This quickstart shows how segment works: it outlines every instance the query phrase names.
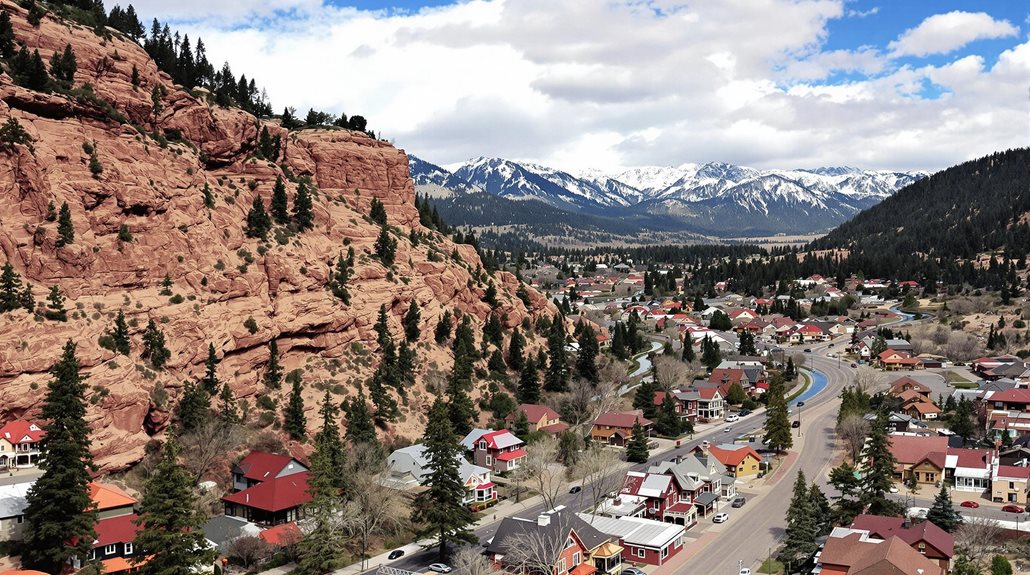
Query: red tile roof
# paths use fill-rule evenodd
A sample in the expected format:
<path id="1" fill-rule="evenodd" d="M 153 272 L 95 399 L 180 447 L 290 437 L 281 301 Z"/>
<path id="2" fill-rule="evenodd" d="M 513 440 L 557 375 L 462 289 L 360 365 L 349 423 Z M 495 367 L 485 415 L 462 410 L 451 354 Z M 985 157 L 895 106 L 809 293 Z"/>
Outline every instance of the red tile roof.
<path id="1" fill-rule="evenodd" d="M 761 462 L 762 458 L 755 450 L 748 446 L 743 446 L 736 449 L 724 449 L 717 446 L 713 446 L 709 448 L 709 453 L 724 465 L 736 467 L 749 455 L 753 457 L 756 461 Z"/>
<path id="2" fill-rule="evenodd" d="M 293 543 L 300 540 L 302 534 L 295 522 L 289 522 L 261 531 L 259 537 L 267 543 L 271 545 L 280 545 Z"/>
<path id="3" fill-rule="evenodd" d="M 517 410 L 506 417 L 506 420 L 515 420 L 519 411 L 524 412 L 531 423 L 537 423 L 542 417 L 550 420 L 555 419 L 559 419 L 559 414 L 549 407 L 544 405 L 536 404 L 529 404 L 523 403 L 518 406 Z"/>
<path id="4" fill-rule="evenodd" d="M 889 438 L 891 451 L 898 463 L 909 464 L 917 463 L 925 458 L 932 452 L 947 452 L 947 438 L 942 436 L 913 436 L 891 435 Z"/>
<path id="5" fill-rule="evenodd" d="M 997 401 L 1001 402 L 1022 403 L 1030 403 L 1030 389 L 1022 388 L 1015 388 L 993 393 L 989 398 L 988 401 L 993 402 Z"/>
<path id="6" fill-rule="evenodd" d="M 46 434 L 38 424 L 24 420 L 14 420 L 0 427 L 0 436 L 13 444 L 28 443 L 35 443 L 41 441 Z"/>
<path id="7" fill-rule="evenodd" d="M 243 472 L 244 476 L 248 479 L 259 481 L 265 481 L 273 478 L 277 475 L 293 460 L 290 456 L 274 454 L 260 451 L 253 451 L 240 461 L 237 467 Z"/>
<path id="8" fill-rule="evenodd" d="M 309 502 L 312 498 L 308 490 L 308 472 L 302 472 L 279 478 L 270 479 L 242 491 L 228 495 L 222 498 L 224 501 L 270 512 L 275 512 L 297 507 Z"/>
<path id="9" fill-rule="evenodd" d="M 502 453 L 496 455 L 495 459 L 501 461 L 510 461 L 514 460 L 519 459 L 528 455 L 526 451 L 522 447 L 514 450 Z"/>
<path id="10" fill-rule="evenodd" d="M 925 542 L 949 558 L 954 554 L 954 537 L 930 521 L 925 521 L 905 527 L 904 518 L 862 514 L 854 519 L 851 528 L 864 530 L 882 539 L 886 539 L 892 536 L 897 536 L 911 546 L 921 541 Z"/>
<path id="11" fill-rule="evenodd" d="M 98 521 L 95 527 L 96 537 L 92 547 L 97 548 L 118 543 L 126 543 L 134 541 L 137 533 L 141 528 L 134 523 L 139 516 L 135 514 L 127 515 L 103 519 Z"/>
<path id="12" fill-rule="evenodd" d="M 601 415 L 594 421 L 594 425 L 604 425 L 621 428 L 632 428 L 635 422 L 639 421 L 641 425 L 645 427 L 651 425 L 651 421 L 643 417 L 641 409 L 627 412 L 607 412 Z"/>

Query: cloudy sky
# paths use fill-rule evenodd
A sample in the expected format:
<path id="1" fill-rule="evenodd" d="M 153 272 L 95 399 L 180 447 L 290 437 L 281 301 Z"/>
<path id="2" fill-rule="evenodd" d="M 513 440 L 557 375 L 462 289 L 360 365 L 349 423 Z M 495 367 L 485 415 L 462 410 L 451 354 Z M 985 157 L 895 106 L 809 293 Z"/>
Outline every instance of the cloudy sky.
<path id="1" fill-rule="evenodd" d="M 482 155 L 532 161 L 572 170 L 723 161 L 765 168 L 840 165 L 885 169 L 938 169 L 997 150 L 1028 144 L 1030 49 L 1025 1 L 1009 0 L 415 0 L 133 0 L 146 25 L 153 16 L 196 39 L 201 36 L 216 67 L 224 61 L 265 87 L 274 106 L 365 115 L 373 129 L 409 152 L 437 164 L 451 164 Z"/>

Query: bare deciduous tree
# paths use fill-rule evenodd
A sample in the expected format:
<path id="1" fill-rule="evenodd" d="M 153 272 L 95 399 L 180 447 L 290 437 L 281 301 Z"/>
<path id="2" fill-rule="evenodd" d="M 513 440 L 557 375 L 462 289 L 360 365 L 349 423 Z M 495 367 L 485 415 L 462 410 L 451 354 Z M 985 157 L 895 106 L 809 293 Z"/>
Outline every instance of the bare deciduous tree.
<path id="1" fill-rule="evenodd" d="M 675 358 L 663 355 L 659 355 L 653 359 L 654 370 L 659 384 L 664 391 L 668 391 L 676 388 L 680 388 L 687 385 L 692 381 L 694 373 L 691 369 L 689 365 Z"/>
<path id="2" fill-rule="evenodd" d="M 228 557 L 237 560 L 244 568 L 249 569 L 269 556 L 271 552 L 271 547 L 262 538 L 255 536 L 242 536 L 232 539 L 227 546 L 227 553 Z"/>
<path id="3" fill-rule="evenodd" d="M 791 357 L 796 368 L 800 368 L 804 367 L 807 361 L 807 356 L 803 353 L 793 353 Z"/>
<path id="4" fill-rule="evenodd" d="M 980 517 L 966 517 L 964 522 L 955 533 L 955 543 L 960 553 L 964 555 L 979 568 L 981 572 L 986 569 L 998 545 L 1002 529 L 996 520 Z"/>
<path id="5" fill-rule="evenodd" d="M 609 494 L 621 488 L 624 478 L 621 459 L 615 450 L 598 445 L 594 445 L 583 453 L 576 467 L 577 473 L 582 481 L 582 493 L 590 497 L 591 509 L 595 510 Z"/>
<path id="6" fill-rule="evenodd" d="M 844 442 L 853 462 L 857 462 L 869 432 L 869 423 L 860 414 L 852 414 L 843 418 L 837 426 L 837 432 Z"/>
<path id="7" fill-rule="evenodd" d="M 369 537 L 396 527 L 400 524 L 402 514 L 395 493 L 382 487 L 386 472 L 386 463 L 381 450 L 376 447 L 365 444 L 361 444 L 351 448 L 347 462 L 348 492 L 349 499 L 343 509 L 343 515 L 347 518 L 346 525 L 359 544 L 359 551 L 363 570 Z"/>
<path id="8" fill-rule="evenodd" d="M 194 483 L 198 483 L 207 475 L 221 466 L 226 465 L 228 455 L 243 443 L 245 436 L 244 430 L 238 426 L 223 424 L 215 418 L 210 419 L 193 431 L 182 436 L 179 440 L 183 457 L 183 465 L 191 475 Z"/>
<path id="9" fill-rule="evenodd" d="M 493 575 L 494 571 L 488 560 L 479 549 L 473 546 L 462 546 L 454 555 L 451 560 L 452 566 L 456 575 Z"/>
<path id="10" fill-rule="evenodd" d="M 558 448 L 558 441 L 552 437 L 548 437 L 527 446 L 527 456 L 520 468 L 521 476 L 543 497 L 546 509 L 553 509 L 556 505 L 557 498 L 563 492 L 565 484 L 565 471 L 564 466 L 557 462 Z"/>
<path id="11" fill-rule="evenodd" d="M 543 529 L 528 524 L 523 531 L 509 535 L 501 544 L 505 552 L 503 562 L 512 573 L 553 573 L 554 565 L 564 548 L 568 536 L 571 523 L 571 513 L 567 511 L 548 514 L 549 528 Z"/>
<path id="12" fill-rule="evenodd" d="M 869 395 L 876 393 L 881 386 L 880 374 L 876 370 L 871 367 L 863 365 L 857 369 L 852 384 L 855 389 Z"/>

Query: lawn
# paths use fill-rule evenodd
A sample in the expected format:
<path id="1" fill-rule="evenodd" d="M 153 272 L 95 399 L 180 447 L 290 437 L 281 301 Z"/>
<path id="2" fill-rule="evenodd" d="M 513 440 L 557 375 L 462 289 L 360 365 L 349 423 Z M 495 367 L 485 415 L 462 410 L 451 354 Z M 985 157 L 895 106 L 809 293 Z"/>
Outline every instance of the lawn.
<path id="1" fill-rule="evenodd" d="M 764 560 L 758 569 L 757 573 L 776 574 L 784 573 L 784 565 L 780 562 L 774 559 Z"/>

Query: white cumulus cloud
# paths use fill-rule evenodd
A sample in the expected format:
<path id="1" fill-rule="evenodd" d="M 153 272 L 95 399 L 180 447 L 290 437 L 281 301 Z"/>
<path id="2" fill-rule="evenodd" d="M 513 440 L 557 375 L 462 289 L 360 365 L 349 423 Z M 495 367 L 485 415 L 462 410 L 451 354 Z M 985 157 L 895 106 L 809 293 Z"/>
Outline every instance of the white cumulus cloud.
<path id="1" fill-rule="evenodd" d="M 893 57 L 908 56 L 920 57 L 932 54 L 946 54 L 977 40 L 1011 37 L 1018 35 L 1018 29 L 1008 21 L 996 20 L 986 13 L 980 12 L 975 13 L 959 11 L 954 11 L 943 14 L 936 14 L 925 19 L 916 27 L 905 31 L 897 40 L 890 43 L 888 47 Z"/>

